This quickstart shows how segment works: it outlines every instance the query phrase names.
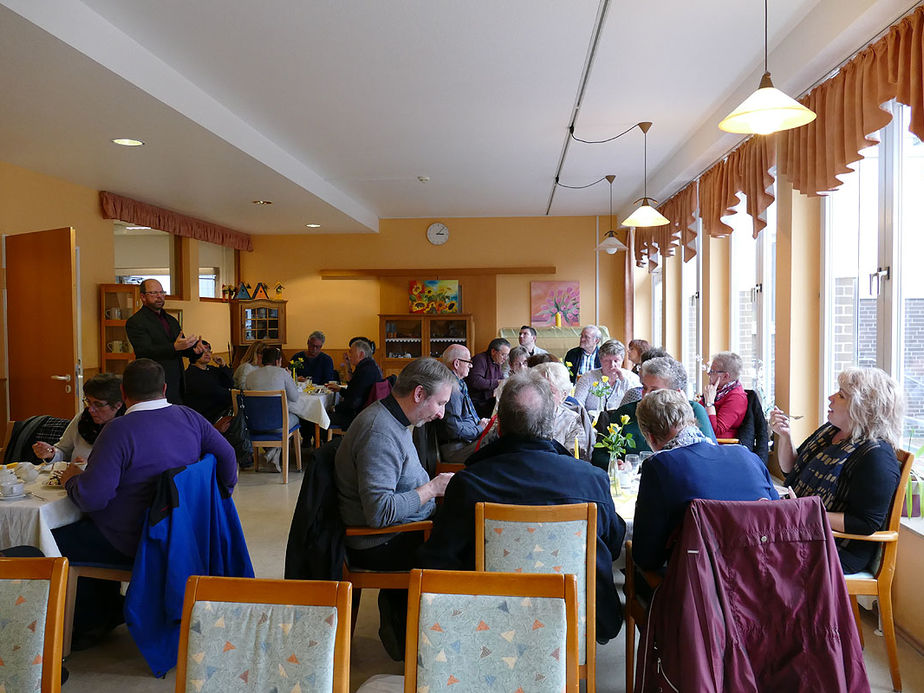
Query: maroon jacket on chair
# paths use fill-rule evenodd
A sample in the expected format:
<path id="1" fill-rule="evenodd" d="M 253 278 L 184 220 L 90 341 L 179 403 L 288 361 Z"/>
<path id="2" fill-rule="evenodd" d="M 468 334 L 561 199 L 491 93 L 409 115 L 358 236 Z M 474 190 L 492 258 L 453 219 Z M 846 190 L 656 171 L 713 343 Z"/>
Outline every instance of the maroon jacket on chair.
<path id="1" fill-rule="evenodd" d="M 835 546 L 823 507 L 817 496 L 793 500 L 740 502 L 692 500 L 662 583 L 653 596 L 647 626 L 642 632 L 635 689 L 639 691 L 725 691 L 737 693 L 764 691 L 858 692 L 870 690 L 854 621 Z"/>

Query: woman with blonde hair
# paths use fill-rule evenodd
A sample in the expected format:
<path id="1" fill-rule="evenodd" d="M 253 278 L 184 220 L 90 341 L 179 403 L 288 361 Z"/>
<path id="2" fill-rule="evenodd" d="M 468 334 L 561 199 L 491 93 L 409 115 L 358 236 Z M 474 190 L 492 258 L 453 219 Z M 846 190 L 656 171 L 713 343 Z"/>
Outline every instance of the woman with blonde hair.
<path id="1" fill-rule="evenodd" d="M 234 386 L 237 389 L 245 389 L 245 384 L 247 376 L 262 364 L 262 354 L 266 345 L 264 341 L 259 340 L 254 342 L 248 347 L 235 371 L 233 376 Z"/>
<path id="2" fill-rule="evenodd" d="M 779 465 L 786 475 L 785 484 L 792 487 L 797 496 L 815 495 L 820 497 L 826 509 L 832 529 L 853 534 L 869 535 L 885 526 L 900 476 L 900 466 L 894 453 L 901 436 L 905 399 L 900 385 L 879 368 L 846 368 L 838 377 L 839 390 L 828 398 L 827 423 L 818 429 L 796 450 L 792 440 L 789 417 L 776 407 L 770 414 L 770 428 L 781 437 L 777 445 Z M 873 542 L 842 540 L 837 545 L 844 574 L 864 571 L 877 550 Z"/>

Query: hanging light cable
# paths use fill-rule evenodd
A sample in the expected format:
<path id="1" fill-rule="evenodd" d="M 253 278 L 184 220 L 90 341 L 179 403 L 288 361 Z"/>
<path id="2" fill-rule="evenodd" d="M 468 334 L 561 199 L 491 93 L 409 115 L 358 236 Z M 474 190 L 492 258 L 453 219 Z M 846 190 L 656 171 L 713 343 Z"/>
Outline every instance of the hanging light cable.
<path id="1" fill-rule="evenodd" d="M 665 225 L 671 222 L 662 215 L 653 207 L 651 203 L 656 202 L 647 196 L 647 133 L 653 123 L 649 122 L 639 122 L 638 127 L 644 132 L 644 196 L 635 202 L 641 202 L 641 204 L 628 218 L 623 221 L 623 225 L 629 227 L 648 227 Z"/>
<path id="2" fill-rule="evenodd" d="M 594 250 L 598 252 L 605 252 L 611 255 L 619 251 L 628 250 L 627 246 L 619 240 L 614 229 L 612 204 L 613 200 L 613 191 L 612 187 L 615 176 L 611 174 L 604 177 L 608 182 L 610 187 L 609 194 L 609 230 L 605 233 L 603 241 Z"/>
<path id="3" fill-rule="evenodd" d="M 792 129 L 812 122 L 816 117 L 815 113 L 773 86 L 768 68 L 768 1 L 764 0 L 764 71 L 758 89 L 719 123 L 719 128 L 724 131 L 741 134 L 756 134 L 765 135 L 784 130 Z"/>

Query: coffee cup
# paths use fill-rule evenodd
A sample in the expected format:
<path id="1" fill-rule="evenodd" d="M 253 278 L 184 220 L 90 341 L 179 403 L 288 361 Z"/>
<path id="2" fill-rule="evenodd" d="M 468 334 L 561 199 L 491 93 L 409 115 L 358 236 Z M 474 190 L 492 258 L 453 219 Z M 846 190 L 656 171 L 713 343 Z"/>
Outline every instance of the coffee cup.
<path id="1" fill-rule="evenodd" d="M 117 307 L 107 308 L 105 312 L 107 318 L 117 320 L 122 318 L 121 308 Z"/>
<path id="2" fill-rule="evenodd" d="M 0 485 L 0 495 L 7 497 L 21 496 L 24 492 L 24 483 L 17 481 L 13 482 L 5 482 Z"/>
<path id="3" fill-rule="evenodd" d="M 121 353 L 123 350 L 123 342 L 120 340 L 114 340 L 109 342 L 108 342 L 106 346 L 107 352 L 114 353 Z"/>
<path id="4" fill-rule="evenodd" d="M 14 483 L 17 479 L 16 475 L 13 470 L 9 469 L 0 469 L 0 484 L 7 483 Z"/>
<path id="5" fill-rule="evenodd" d="M 38 468 L 30 463 L 19 464 L 16 470 L 16 472 L 20 479 L 25 483 L 30 483 L 36 479 L 38 475 Z"/>

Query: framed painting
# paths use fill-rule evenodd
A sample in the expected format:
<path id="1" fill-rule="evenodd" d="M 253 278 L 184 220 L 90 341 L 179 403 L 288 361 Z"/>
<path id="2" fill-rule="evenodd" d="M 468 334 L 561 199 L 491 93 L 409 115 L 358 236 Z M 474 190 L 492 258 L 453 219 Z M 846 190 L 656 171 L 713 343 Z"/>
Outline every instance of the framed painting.
<path id="1" fill-rule="evenodd" d="M 411 313 L 445 314 L 457 313 L 461 311 L 460 285 L 458 280 L 411 280 L 409 284 L 409 304 Z"/>
<path id="2" fill-rule="evenodd" d="M 580 326 L 580 281 L 532 281 L 530 286 L 531 298 L 531 312 L 530 323 L 534 326 L 554 326 L 556 322 L 556 314 L 561 314 L 561 324 L 567 326 Z"/>

